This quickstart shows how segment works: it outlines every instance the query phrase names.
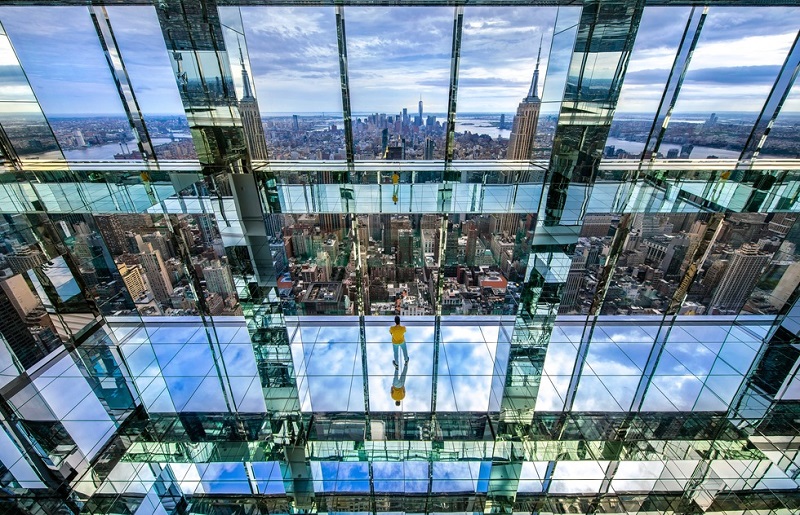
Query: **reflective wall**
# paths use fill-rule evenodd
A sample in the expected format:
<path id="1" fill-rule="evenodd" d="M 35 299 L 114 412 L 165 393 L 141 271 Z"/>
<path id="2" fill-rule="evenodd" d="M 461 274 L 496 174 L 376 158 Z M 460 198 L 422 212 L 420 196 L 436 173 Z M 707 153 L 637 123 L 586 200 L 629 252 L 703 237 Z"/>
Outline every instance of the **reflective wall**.
<path id="1" fill-rule="evenodd" d="M 712 5 L 624 0 L 452 6 L 442 2 L 389 5 L 171 0 L 155 3 L 10 2 L 0 8 L 0 412 L 0 508 L 11 513 L 240 513 L 291 512 L 794 513 L 797 509 L 798 309 L 799 255 L 797 130 L 798 9 L 788 2 Z M 395 315 L 405 329 L 402 347 L 391 341 Z"/>

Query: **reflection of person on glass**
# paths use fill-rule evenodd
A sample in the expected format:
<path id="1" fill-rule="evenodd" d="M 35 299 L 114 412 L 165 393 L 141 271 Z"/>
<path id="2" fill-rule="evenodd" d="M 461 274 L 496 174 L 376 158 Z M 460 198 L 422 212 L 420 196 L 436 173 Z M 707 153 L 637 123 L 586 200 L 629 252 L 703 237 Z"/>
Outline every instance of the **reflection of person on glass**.
<path id="1" fill-rule="evenodd" d="M 406 365 L 409 359 L 405 339 L 406 327 L 401 325 L 400 324 L 400 316 L 395 316 L 395 325 L 390 328 L 390 333 L 392 337 L 394 359 L 393 364 L 396 369 L 398 368 L 398 356 L 400 348 L 403 353 Z"/>
<path id="2" fill-rule="evenodd" d="M 408 366 L 408 360 L 406 359 L 403 370 L 399 377 L 398 376 L 399 368 L 395 366 L 394 378 L 390 392 L 392 398 L 395 402 L 395 406 L 400 406 L 401 402 L 404 398 L 406 393 L 405 387 L 405 383 Z"/>
<path id="3" fill-rule="evenodd" d="M 392 176 L 393 190 L 392 201 L 393 199 L 394 204 L 397 204 L 398 200 L 399 186 L 399 180 L 400 178 L 398 173 L 394 172 Z"/>

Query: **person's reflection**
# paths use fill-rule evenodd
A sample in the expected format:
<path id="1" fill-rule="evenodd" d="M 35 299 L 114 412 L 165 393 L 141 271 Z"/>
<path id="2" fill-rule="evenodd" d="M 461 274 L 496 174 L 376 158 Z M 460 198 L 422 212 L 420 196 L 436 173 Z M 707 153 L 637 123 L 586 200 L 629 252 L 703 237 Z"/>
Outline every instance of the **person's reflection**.
<path id="1" fill-rule="evenodd" d="M 402 372 L 398 377 L 399 370 L 396 366 L 395 369 L 394 377 L 390 393 L 392 398 L 395 402 L 395 406 L 400 406 L 401 402 L 405 397 L 406 392 L 405 387 L 406 376 L 408 368 L 408 362 L 406 359 Z"/>
<path id="2" fill-rule="evenodd" d="M 393 190 L 392 201 L 393 199 L 394 204 L 397 204 L 398 200 L 399 186 L 399 180 L 400 178 L 398 173 L 394 172 L 392 176 Z"/>

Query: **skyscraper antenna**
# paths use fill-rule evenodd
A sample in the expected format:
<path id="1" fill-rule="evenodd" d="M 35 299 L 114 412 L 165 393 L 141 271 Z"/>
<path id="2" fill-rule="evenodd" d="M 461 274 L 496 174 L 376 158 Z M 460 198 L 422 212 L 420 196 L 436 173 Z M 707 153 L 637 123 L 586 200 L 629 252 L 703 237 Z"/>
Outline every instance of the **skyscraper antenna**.
<path id="1" fill-rule="evenodd" d="M 250 84 L 249 75 L 246 69 L 240 40 L 237 34 L 237 43 L 240 55 L 240 61 L 242 73 L 243 87 L 243 97 L 253 97 L 252 89 Z"/>
<path id="2" fill-rule="evenodd" d="M 540 61 L 542 45 L 543 43 L 543 33 L 540 38 L 540 43 L 538 51 L 537 59 L 536 68 L 538 71 Z"/>
<path id="3" fill-rule="evenodd" d="M 528 94 L 526 98 L 531 100 L 538 99 L 538 88 L 539 68 L 541 55 L 541 51 L 543 42 L 543 33 L 540 39 L 540 42 L 535 69 L 533 74 L 532 81 Z"/>

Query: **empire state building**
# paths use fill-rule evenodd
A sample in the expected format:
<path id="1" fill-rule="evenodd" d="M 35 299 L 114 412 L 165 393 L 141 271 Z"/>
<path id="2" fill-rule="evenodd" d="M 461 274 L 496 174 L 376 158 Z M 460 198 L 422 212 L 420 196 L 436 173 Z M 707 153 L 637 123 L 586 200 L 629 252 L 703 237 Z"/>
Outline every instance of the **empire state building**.
<path id="1" fill-rule="evenodd" d="M 535 133 L 541 106 L 541 100 L 538 95 L 539 64 L 541 51 L 541 45 L 530 88 L 527 96 L 520 102 L 514 119 L 507 152 L 507 160 L 530 160 L 533 148 Z"/>
<path id="2" fill-rule="evenodd" d="M 251 160 L 268 160 L 268 155 L 267 146 L 258 103 L 252 92 L 248 73 L 245 67 L 242 51 L 239 47 L 242 72 L 243 88 L 243 96 L 239 102 L 239 108 L 242 119 L 244 136 L 249 150 Z"/>

